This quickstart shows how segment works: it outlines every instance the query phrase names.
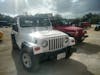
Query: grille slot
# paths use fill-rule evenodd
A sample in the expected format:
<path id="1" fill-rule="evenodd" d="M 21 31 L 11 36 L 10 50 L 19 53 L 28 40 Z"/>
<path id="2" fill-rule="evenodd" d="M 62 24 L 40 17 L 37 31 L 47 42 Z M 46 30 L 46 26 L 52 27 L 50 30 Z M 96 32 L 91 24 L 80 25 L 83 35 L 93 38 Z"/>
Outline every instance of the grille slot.
<path id="1" fill-rule="evenodd" d="M 54 38 L 49 40 L 49 50 L 55 50 L 61 48 L 63 48 L 63 38 L 61 37 L 57 38 L 55 38 L 54 40 Z"/>

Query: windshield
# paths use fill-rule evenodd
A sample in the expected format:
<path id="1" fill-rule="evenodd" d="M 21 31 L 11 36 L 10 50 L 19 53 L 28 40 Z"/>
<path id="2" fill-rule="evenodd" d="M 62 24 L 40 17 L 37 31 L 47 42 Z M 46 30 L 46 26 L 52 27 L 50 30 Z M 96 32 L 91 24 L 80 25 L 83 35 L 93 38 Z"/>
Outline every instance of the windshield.
<path id="1" fill-rule="evenodd" d="M 62 19 L 57 19 L 59 20 L 53 20 L 51 21 L 53 25 L 69 25 L 71 23 L 67 21 Z"/>
<path id="2" fill-rule="evenodd" d="M 64 25 L 68 25 L 70 22 L 67 21 L 62 19 L 61 21 Z"/>
<path id="3" fill-rule="evenodd" d="M 51 20 L 53 26 L 54 25 L 62 25 L 64 24 L 60 21 L 62 20 Z"/>
<path id="4" fill-rule="evenodd" d="M 42 18 L 30 17 L 21 17 L 20 20 L 20 26 L 23 27 L 45 27 L 50 26 L 50 21 L 46 18 Z"/>

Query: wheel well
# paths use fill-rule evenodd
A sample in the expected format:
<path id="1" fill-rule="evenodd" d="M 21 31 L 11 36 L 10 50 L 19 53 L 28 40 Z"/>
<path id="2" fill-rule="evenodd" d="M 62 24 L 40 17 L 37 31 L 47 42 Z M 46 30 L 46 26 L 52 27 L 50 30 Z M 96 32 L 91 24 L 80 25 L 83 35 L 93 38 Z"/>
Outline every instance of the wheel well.
<path id="1" fill-rule="evenodd" d="M 11 38 L 15 40 L 15 34 L 11 34 Z"/>
<path id="2" fill-rule="evenodd" d="M 25 43 L 24 41 L 21 45 L 22 50 L 23 48 L 24 47 L 26 46 Z"/>
<path id="3" fill-rule="evenodd" d="M 33 52 L 33 48 L 29 46 L 30 45 L 26 42 L 23 42 L 21 46 L 22 51 L 24 51 Z"/>

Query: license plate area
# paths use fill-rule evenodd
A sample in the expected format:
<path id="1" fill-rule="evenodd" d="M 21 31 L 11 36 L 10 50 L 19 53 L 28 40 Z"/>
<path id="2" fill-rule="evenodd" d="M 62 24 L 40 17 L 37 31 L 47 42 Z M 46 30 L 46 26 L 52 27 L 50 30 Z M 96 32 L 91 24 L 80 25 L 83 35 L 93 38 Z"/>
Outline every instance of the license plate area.
<path id="1" fill-rule="evenodd" d="M 63 53 L 61 53 L 57 54 L 57 60 L 59 60 L 65 58 L 66 54 L 64 51 Z"/>

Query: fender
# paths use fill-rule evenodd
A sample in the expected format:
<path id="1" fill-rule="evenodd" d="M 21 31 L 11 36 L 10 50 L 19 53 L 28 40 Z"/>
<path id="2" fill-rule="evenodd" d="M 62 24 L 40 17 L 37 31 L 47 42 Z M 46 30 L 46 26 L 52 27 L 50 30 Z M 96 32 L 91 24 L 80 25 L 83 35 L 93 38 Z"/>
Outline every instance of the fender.
<path id="1" fill-rule="evenodd" d="M 23 42 L 21 46 L 21 50 L 25 50 L 26 51 L 31 52 L 35 55 L 39 54 L 43 52 L 44 51 L 40 49 L 40 47 L 35 44 L 30 43 L 26 42 Z M 34 50 L 35 48 L 39 48 L 39 50 Z"/>
<path id="2" fill-rule="evenodd" d="M 32 45 L 28 44 L 30 43 L 24 42 L 21 44 L 21 49 L 22 51 L 26 51 L 30 53 L 33 53 L 33 49 Z"/>

